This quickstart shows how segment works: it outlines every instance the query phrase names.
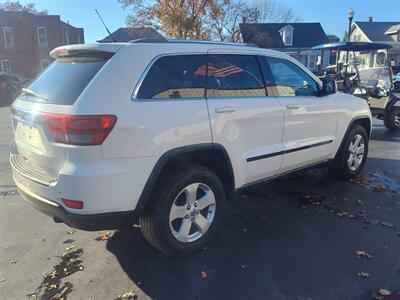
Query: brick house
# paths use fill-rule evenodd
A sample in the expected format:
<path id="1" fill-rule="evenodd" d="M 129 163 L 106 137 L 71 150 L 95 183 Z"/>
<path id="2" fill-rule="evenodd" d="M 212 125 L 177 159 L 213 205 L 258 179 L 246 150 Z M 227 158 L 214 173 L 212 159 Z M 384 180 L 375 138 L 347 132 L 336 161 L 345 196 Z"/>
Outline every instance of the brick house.
<path id="1" fill-rule="evenodd" d="M 26 78 L 34 78 L 44 69 L 50 64 L 51 60 L 49 56 L 49 52 L 56 47 L 67 44 L 71 44 L 84 43 L 84 30 L 81 28 L 76 28 L 60 20 L 60 16 L 56 15 L 35 15 L 27 12 L 19 11 L 5 11 L 0 9 L 0 72 L 14 73 Z"/>

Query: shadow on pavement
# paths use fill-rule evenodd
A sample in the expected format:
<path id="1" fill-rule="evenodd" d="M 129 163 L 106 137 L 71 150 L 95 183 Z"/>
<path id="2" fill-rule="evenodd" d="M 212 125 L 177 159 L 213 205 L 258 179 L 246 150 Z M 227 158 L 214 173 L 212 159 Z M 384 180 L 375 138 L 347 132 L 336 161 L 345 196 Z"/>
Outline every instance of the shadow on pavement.
<path id="1" fill-rule="evenodd" d="M 371 136 L 371 140 L 386 141 L 400 142 L 400 131 L 398 132 L 390 131 L 382 124 L 374 124 L 374 128 L 373 128 Z"/>
<path id="2" fill-rule="evenodd" d="M 338 181 L 331 178 L 324 168 L 317 168 L 271 182 L 245 195 L 237 196 L 229 207 L 222 228 L 206 248 L 183 258 L 167 257 L 148 245 L 137 228 L 128 232 L 118 232 L 107 242 L 107 249 L 113 253 L 128 276 L 151 298 L 161 299 L 244 299 L 249 298 L 266 299 L 370 299 L 373 292 L 382 288 L 400 291 L 400 238 L 396 233 L 396 229 L 365 222 L 366 218 L 390 220 L 399 227 L 400 205 L 396 206 L 393 195 L 386 193 L 376 193 L 350 182 Z M 313 202 L 302 204 L 300 196 L 305 193 L 316 195 L 326 206 Z M 370 260 L 356 258 L 355 253 L 358 249 L 367 251 L 373 256 Z M 363 271 L 371 274 L 369 278 L 362 278 L 356 274 Z M 337 211 L 346 211 L 347 215 L 338 217 Z M 378 212 L 373 207 L 378 201 L 381 208 Z M 201 270 L 208 274 L 207 278 L 201 278 Z M 354 218 L 346 217 L 354 213 Z M 391 210 L 384 209 L 390 205 Z"/>

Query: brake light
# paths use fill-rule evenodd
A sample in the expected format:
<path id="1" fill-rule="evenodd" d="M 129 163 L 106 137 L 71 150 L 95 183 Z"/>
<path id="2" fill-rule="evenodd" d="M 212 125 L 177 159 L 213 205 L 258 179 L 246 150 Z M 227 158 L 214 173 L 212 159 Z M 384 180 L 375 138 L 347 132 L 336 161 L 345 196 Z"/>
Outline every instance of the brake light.
<path id="1" fill-rule="evenodd" d="M 83 145 L 87 146 L 92 145 L 101 145 L 113 128 L 117 120 L 116 116 L 110 115 L 68 115 L 62 114 L 42 113 L 42 121 L 52 136 L 55 142 L 72 145 Z"/>

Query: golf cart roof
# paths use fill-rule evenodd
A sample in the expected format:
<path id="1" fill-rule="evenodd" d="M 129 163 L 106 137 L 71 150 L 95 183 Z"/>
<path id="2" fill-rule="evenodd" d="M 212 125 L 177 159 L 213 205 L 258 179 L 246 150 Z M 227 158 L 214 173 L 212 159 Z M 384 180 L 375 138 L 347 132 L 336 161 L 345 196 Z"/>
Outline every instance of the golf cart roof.
<path id="1" fill-rule="evenodd" d="M 382 49 L 388 49 L 392 48 L 392 46 L 388 44 L 381 43 L 365 42 L 339 42 L 337 43 L 331 43 L 318 45 L 313 47 L 312 50 L 327 50 L 348 51 L 368 51 Z"/>

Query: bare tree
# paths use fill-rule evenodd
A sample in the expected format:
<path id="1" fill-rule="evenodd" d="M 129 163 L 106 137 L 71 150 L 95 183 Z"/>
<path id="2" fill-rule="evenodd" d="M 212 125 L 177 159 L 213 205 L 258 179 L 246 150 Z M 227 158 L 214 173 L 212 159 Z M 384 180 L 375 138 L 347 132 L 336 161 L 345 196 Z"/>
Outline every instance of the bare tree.
<path id="1" fill-rule="evenodd" d="M 236 42 L 240 41 L 240 30 L 239 26 L 241 22 L 258 23 L 274 23 L 279 22 L 283 23 L 292 22 L 296 22 L 298 19 L 292 9 L 284 6 L 273 0 L 261 0 L 253 2 L 242 0 L 230 0 L 224 7 L 221 13 L 217 17 L 212 24 L 213 34 L 214 38 L 224 41 Z"/>
<path id="2" fill-rule="evenodd" d="M 29 3 L 25 5 L 21 4 L 20 1 L 8 1 L 4 3 L 0 3 L 0 9 L 2 9 L 6 11 L 23 11 L 31 13 L 37 15 L 46 15 L 48 14 L 48 10 L 38 11 L 36 8 L 34 3 Z"/>
<path id="3" fill-rule="evenodd" d="M 255 4 L 259 11 L 259 17 L 258 22 L 263 23 L 281 23 L 296 22 L 299 20 L 292 8 L 284 6 L 273 0 L 262 0 L 264 1 L 259 1 Z"/>
<path id="4" fill-rule="evenodd" d="M 212 24 L 213 36 L 218 39 L 222 41 L 227 41 L 236 42 L 240 40 L 240 31 L 239 24 L 245 20 L 248 22 L 257 22 L 259 18 L 259 11 L 257 7 L 246 2 L 242 0 L 230 0 L 224 7 L 220 15 L 219 15 L 214 19 Z"/>

